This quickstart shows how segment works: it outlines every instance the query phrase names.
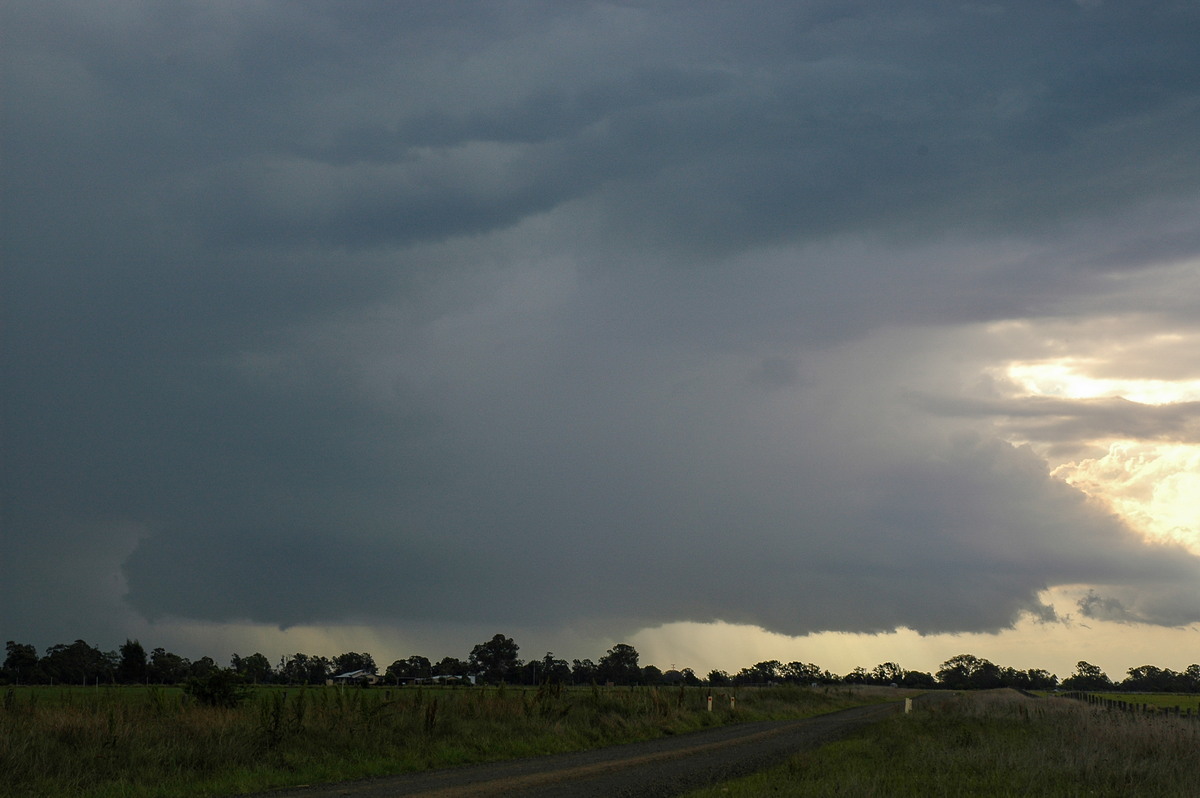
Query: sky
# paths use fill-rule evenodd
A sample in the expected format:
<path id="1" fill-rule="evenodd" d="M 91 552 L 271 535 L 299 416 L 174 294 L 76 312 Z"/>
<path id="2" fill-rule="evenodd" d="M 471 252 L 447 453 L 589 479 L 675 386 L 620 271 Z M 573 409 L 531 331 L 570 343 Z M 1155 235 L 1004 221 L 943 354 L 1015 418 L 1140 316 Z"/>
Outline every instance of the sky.
<path id="1" fill-rule="evenodd" d="M 1200 6 L 1188 0 L 976 2 L 404 2 L 12 0 L 3 4 L 2 277 L 0 284 L 0 635 L 41 648 L 79 638 L 109 650 L 130 637 L 192 657 L 369 651 L 381 665 L 412 654 L 461 657 L 497 632 L 514 637 L 524 657 L 598 658 L 617 641 L 635 644 L 645 664 L 734 671 L 765 659 L 809 661 L 841 673 L 887 661 L 929 672 L 960 652 L 1067 676 L 1084 659 L 1118 679 L 1144 663 L 1180 670 L 1200 659 L 1200 67 Z"/>

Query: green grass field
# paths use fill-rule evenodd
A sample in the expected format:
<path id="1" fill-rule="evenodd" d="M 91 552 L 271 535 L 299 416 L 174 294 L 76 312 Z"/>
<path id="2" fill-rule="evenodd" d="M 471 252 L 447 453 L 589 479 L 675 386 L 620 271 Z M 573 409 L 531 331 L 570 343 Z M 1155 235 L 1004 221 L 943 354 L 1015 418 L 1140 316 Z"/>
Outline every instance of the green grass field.
<path id="1" fill-rule="evenodd" d="M 992 798 L 999 796 L 1106 796 L 1110 798 L 1193 798 L 1200 795 L 1200 720 L 1157 715 L 1108 711 L 1064 698 L 1027 698 L 1011 690 L 966 693 L 940 704 L 892 718 L 851 738 L 795 757 L 782 767 L 690 794 L 688 798 L 745 798 L 761 796 L 849 796 L 891 798 L 898 796 L 974 796 Z"/>
<path id="2" fill-rule="evenodd" d="M 105 687 L 28 687 L 4 689 L 0 707 L 0 796 L 82 796 L 86 798 L 137 798 L 224 795 L 581 749 L 679 733 L 724 723 L 809 716 L 874 701 L 896 699 L 897 691 L 884 689 L 814 689 L 787 687 L 718 691 L 713 713 L 706 710 L 707 688 L 492 688 L 474 687 L 336 688 L 257 687 L 237 709 L 200 706 L 177 688 Z M 736 692 L 736 710 L 729 709 L 728 692 Z"/>
<path id="3" fill-rule="evenodd" d="M 1166 693 L 1093 693 L 1098 697 L 1125 702 L 1126 704 L 1146 706 L 1162 709 L 1179 707 L 1181 711 L 1185 712 L 1190 709 L 1193 714 L 1200 712 L 1200 694 Z"/>

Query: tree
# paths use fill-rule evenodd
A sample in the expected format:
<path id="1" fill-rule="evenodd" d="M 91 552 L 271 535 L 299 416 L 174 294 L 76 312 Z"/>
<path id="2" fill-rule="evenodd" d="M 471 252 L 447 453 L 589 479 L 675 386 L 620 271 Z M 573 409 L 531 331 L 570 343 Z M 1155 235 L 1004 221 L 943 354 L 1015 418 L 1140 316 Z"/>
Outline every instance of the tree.
<path id="1" fill-rule="evenodd" d="M 709 672 L 706 678 L 707 683 L 712 686 L 725 686 L 730 684 L 731 679 L 727 671 L 714 669 Z"/>
<path id="2" fill-rule="evenodd" d="M 362 670 L 373 675 L 377 673 L 377 667 L 372 656 L 368 653 L 348 652 L 335 657 L 332 662 L 332 669 L 335 674 L 343 674 Z"/>
<path id="3" fill-rule="evenodd" d="M 740 684 L 766 684 L 782 680 L 782 663 L 776 660 L 770 660 L 757 663 L 749 668 L 743 668 L 734 678 L 734 682 Z"/>
<path id="4" fill-rule="evenodd" d="M 896 662 L 884 662 L 874 667 L 871 672 L 870 678 L 873 683 L 882 685 L 899 684 L 903 679 L 904 675 L 904 671 Z"/>
<path id="5" fill-rule="evenodd" d="M 965 689 L 992 689 L 1000 686 L 1002 682 L 1000 668 L 989 661 L 967 654 L 960 654 L 944 662 L 936 675 L 939 682 L 945 687 L 958 690 Z"/>
<path id="6" fill-rule="evenodd" d="M 190 677 L 184 685 L 184 693 L 202 704 L 215 707 L 235 708 L 248 697 L 249 692 L 242 677 L 231 669 L 212 668 L 201 674 Z"/>
<path id="7" fill-rule="evenodd" d="M 282 681 L 291 684 L 323 684 L 329 676 L 332 664 L 326 657 L 297 653 L 291 657 L 283 660 L 279 669 L 279 674 Z"/>
<path id="8" fill-rule="evenodd" d="M 906 671 L 900 684 L 905 687 L 927 689 L 932 689 L 938 685 L 933 675 L 927 672 L 913 671 Z"/>
<path id="9" fill-rule="evenodd" d="M 472 671 L 469 663 L 454 657 L 446 656 L 432 667 L 432 675 L 437 676 L 451 676 L 464 677 L 469 675 Z"/>
<path id="10" fill-rule="evenodd" d="M 145 650 L 139 641 L 126 639 L 125 643 L 119 647 L 119 662 L 116 675 L 117 680 L 124 684 L 143 683 L 147 678 L 148 662 Z"/>
<path id="11" fill-rule="evenodd" d="M 433 665 L 426 657 L 418 655 L 412 655 L 405 659 L 394 661 L 385 671 L 385 677 L 398 683 L 400 679 L 407 679 L 428 678 L 433 675 Z"/>
<path id="12" fill-rule="evenodd" d="M 468 661 L 472 673 L 485 682 L 494 684 L 507 681 L 513 681 L 523 663 L 516 657 L 519 648 L 513 639 L 497 634 L 490 640 L 475 646 L 469 654 Z"/>
<path id="13" fill-rule="evenodd" d="M 194 678 L 205 679 L 220 668 L 210 656 L 203 656 L 192 663 L 188 670 L 189 677 Z"/>
<path id="14" fill-rule="evenodd" d="M 1057 676 L 1043 669 L 1032 668 L 1026 671 L 1029 686 L 1028 689 L 1035 690 L 1054 690 L 1058 685 L 1058 680 Z"/>
<path id="15" fill-rule="evenodd" d="M 187 677 L 191 664 L 189 660 L 178 655 L 167 651 L 161 647 L 157 647 L 151 652 L 147 674 L 149 681 L 159 684 L 178 684 L 183 682 Z"/>
<path id="16" fill-rule="evenodd" d="M 641 670 L 638 663 L 639 657 L 638 653 L 634 647 L 625 643 L 621 643 L 616 645 L 603 656 L 597 666 L 599 680 L 618 684 L 632 684 L 638 682 L 641 676 Z"/>
<path id="17" fill-rule="evenodd" d="M 1000 670 L 1002 686 L 1016 689 L 1029 690 L 1049 690 L 1057 686 L 1057 677 L 1042 669 L 1021 670 L 1010 667 L 1005 667 Z"/>
<path id="18" fill-rule="evenodd" d="M 825 681 L 821 668 L 816 664 L 794 661 L 788 663 L 782 667 L 781 674 L 785 681 L 797 683 L 812 683 Z"/>
<path id="19" fill-rule="evenodd" d="M 640 679 L 643 684 L 648 685 L 657 685 L 661 683 L 663 679 L 663 672 L 657 666 L 651 665 L 646 665 L 641 670 Z"/>
<path id="20" fill-rule="evenodd" d="M 58 644 L 50 647 L 39 663 L 39 667 L 52 681 L 70 684 L 80 684 L 93 683 L 101 680 L 110 681 L 114 675 L 112 665 L 103 652 L 80 639 L 68 645 Z"/>
<path id="21" fill-rule="evenodd" d="M 255 684 L 265 684 L 273 681 L 274 671 L 269 660 L 262 654 L 257 652 L 244 659 L 235 653 L 231 658 L 231 668 L 245 680 Z"/>
<path id="22" fill-rule="evenodd" d="M 536 679 L 541 682 L 548 682 L 561 684 L 568 683 L 572 680 L 572 673 L 570 665 L 563 659 L 555 658 L 552 652 L 547 652 L 540 662 Z"/>
<path id="23" fill-rule="evenodd" d="M 590 659 L 576 659 L 572 661 L 571 677 L 573 684 L 586 684 L 595 683 L 598 679 L 597 665 Z"/>
<path id="24" fill-rule="evenodd" d="M 1169 669 L 1163 669 L 1150 665 L 1145 665 L 1128 669 L 1126 678 L 1120 685 L 1121 689 L 1134 691 L 1155 692 L 1187 691 L 1188 681 L 1185 674 L 1178 674 Z"/>
<path id="25" fill-rule="evenodd" d="M 1062 685 L 1065 689 L 1078 691 L 1095 690 L 1104 690 L 1112 688 L 1112 682 L 1099 667 L 1085 661 L 1078 661 L 1075 674 L 1063 680 Z"/>
<path id="26" fill-rule="evenodd" d="M 852 671 L 843 678 L 846 683 L 857 684 L 866 684 L 869 680 L 869 675 L 865 669 L 860 666 L 856 666 Z"/>
<path id="27" fill-rule="evenodd" d="M 34 683 L 42 680 L 42 674 L 39 668 L 39 660 L 36 649 L 33 645 L 17 643 L 9 639 L 6 643 L 6 656 L 3 666 L 7 679 L 19 683 Z"/>

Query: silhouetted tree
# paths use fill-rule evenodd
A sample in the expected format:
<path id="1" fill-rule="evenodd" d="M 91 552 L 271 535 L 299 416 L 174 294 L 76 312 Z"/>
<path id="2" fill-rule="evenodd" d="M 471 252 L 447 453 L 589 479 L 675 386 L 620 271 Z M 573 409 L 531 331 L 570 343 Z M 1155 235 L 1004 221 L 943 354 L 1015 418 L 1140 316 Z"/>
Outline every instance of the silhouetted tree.
<path id="1" fill-rule="evenodd" d="M 471 671 L 481 680 L 488 683 L 513 682 L 522 664 L 517 657 L 519 647 L 513 640 L 497 633 L 491 640 L 475 646 L 469 654 L 468 661 Z"/>
<path id="2" fill-rule="evenodd" d="M 987 660 L 968 654 L 960 654 L 944 662 L 936 675 L 942 686 L 952 689 L 991 689 L 1001 686 L 1001 675 L 999 667 Z"/>
<path id="3" fill-rule="evenodd" d="M 572 661 L 571 679 L 574 684 L 590 684 L 596 682 L 598 678 L 597 666 L 591 659 L 576 659 Z"/>
<path id="4" fill-rule="evenodd" d="M 453 676 L 464 677 L 472 673 L 471 666 L 468 662 L 452 657 L 446 656 L 432 667 L 432 674 L 436 676 Z"/>
<path id="5" fill-rule="evenodd" d="M 1118 686 L 1123 690 L 1150 692 L 1192 692 L 1192 679 L 1188 676 L 1187 671 L 1178 674 L 1170 669 L 1163 669 L 1150 665 L 1146 665 L 1127 669 L 1128 677 Z"/>
<path id="6" fill-rule="evenodd" d="M 555 658 L 552 652 L 547 652 L 540 662 L 536 678 L 540 682 L 548 682 L 562 684 L 572 682 L 572 673 L 571 668 L 567 661 L 563 659 Z"/>
<path id="7" fill-rule="evenodd" d="M 927 672 L 913 671 L 906 671 L 900 683 L 904 687 L 926 689 L 931 689 L 937 687 L 937 682 L 933 675 Z"/>
<path id="8" fill-rule="evenodd" d="M 904 671 L 896 662 L 884 662 L 874 667 L 870 674 L 870 679 L 873 683 L 882 685 L 897 684 L 903 681 Z"/>
<path id="9" fill-rule="evenodd" d="M 714 669 L 709 672 L 706 678 L 707 683 L 712 686 L 725 686 L 730 684 L 731 679 L 727 671 Z"/>
<path id="10" fill-rule="evenodd" d="M 641 670 L 638 663 L 639 655 L 635 648 L 629 644 L 619 643 L 609 650 L 600 660 L 597 666 L 599 680 L 616 684 L 633 684 L 639 681 L 641 676 Z"/>
<path id="11" fill-rule="evenodd" d="M 865 669 L 860 666 L 856 666 L 853 670 L 844 677 L 844 682 L 852 684 L 866 684 L 870 679 L 869 675 Z"/>
<path id="12" fill-rule="evenodd" d="M 333 665 L 326 657 L 297 653 L 282 661 L 278 672 L 282 681 L 291 684 L 324 684 L 330 673 Z"/>
<path id="13" fill-rule="evenodd" d="M 117 680 L 125 684 L 141 683 L 147 679 L 148 664 L 147 655 L 139 641 L 126 639 L 125 643 L 119 648 L 120 659 L 116 676 Z"/>
<path id="14" fill-rule="evenodd" d="M 373 675 L 377 673 L 377 667 L 372 656 L 368 653 L 348 652 L 334 657 L 332 664 L 333 675 L 358 671 L 362 670 Z"/>
<path id="15" fill-rule="evenodd" d="M 1062 685 L 1065 689 L 1082 691 L 1091 690 L 1102 690 L 1111 689 L 1113 685 L 1110 679 L 1099 667 L 1084 661 L 1078 661 L 1075 674 L 1063 680 Z"/>
<path id="16" fill-rule="evenodd" d="M 201 674 L 190 677 L 184 685 L 184 693 L 203 705 L 218 707 L 234 708 L 248 697 L 249 692 L 242 677 L 231 669 L 212 668 L 207 669 Z"/>
<path id="17" fill-rule="evenodd" d="M 247 657 L 243 658 L 235 653 L 231 658 L 231 668 L 245 680 L 253 684 L 267 684 L 274 681 L 274 671 L 269 660 L 262 654 L 257 652 Z"/>
<path id="18" fill-rule="evenodd" d="M 37 683 L 42 681 L 46 678 L 39 668 L 39 659 L 36 649 L 33 645 L 18 643 L 9 639 L 6 643 L 6 656 L 3 666 L 5 680 L 20 683 Z"/>
<path id="19" fill-rule="evenodd" d="M 103 652 L 80 639 L 68 645 L 58 644 L 50 647 L 45 655 L 39 662 L 39 667 L 52 681 L 71 684 L 94 683 L 98 681 L 112 681 L 114 674 L 114 664 Z"/>
<path id="20" fill-rule="evenodd" d="M 792 661 L 782 667 L 782 675 L 785 681 L 803 684 L 810 684 L 815 682 L 828 681 L 820 667 L 815 664 Z"/>
<path id="21" fill-rule="evenodd" d="M 188 670 L 189 678 L 195 678 L 204 679 L 220 668 L 212 658 L 206 655 L 192 662 Z"/>
<path id="22" fill-rule="evenodd" d="M 418 655 L 411 655 L 407 659 L 394 661 L 385 672 L 385 677 L 397 682 L 401 679 L 409 679 L 428 678 L 433 675 L 433 665 L 426 657 Z"/>
<path id="23" fill-rule="evenodd" d="M 187 678 L 191 665 L 189 660 L 176 654 L 166 651 L 162 646 L 152 650 L 148 667 L 148 678 L 152 683 L 161 684 L 180 684 Z"/>

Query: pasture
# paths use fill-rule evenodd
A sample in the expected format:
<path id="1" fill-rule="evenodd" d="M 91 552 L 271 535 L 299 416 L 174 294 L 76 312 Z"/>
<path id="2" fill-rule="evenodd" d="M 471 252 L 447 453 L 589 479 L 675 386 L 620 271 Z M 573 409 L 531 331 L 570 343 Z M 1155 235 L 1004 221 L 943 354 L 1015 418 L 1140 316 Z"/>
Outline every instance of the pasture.
<path id="1" fill-rule="evenodd" d="M 1097 697 L 1115 701 L 1121 701 L 1129 705 L 1138 706 L 1160 710 L 1173 710 L 1177 708 L 1184 713 L 1190 711 L 1193 715 L 1200 714 L 1200 693 L 1187 694 L 1183 693 L 1131 693 L 1099 692 L 1091 694 Z"/>
<path id="2" fill-rule="evenodd" d="M 795 757 L 783 766 L 691 794 L 687 798 L 735 798 L 766 795 L 791 796 L 980 796 L 1108 796 L 1112 798 L 1182 798 L 1200 795 L 1200 720 L 1108 710 L 1063 698 L 1029 698 L 1009 689 L 961 694 L 950 700 L 917 706 L 913 714 L 896 716 L 843 741 Z"/>
<path id="3" fill-rule="evenodd" d="M 337 781 L 462 764 L 584 749 L 683 732 L 730 722 L 805 717 L 860 704 L 896 698 L 904 693 L 884 688 L 817 688 L 786 687 L 714 690 L 714 711 L 707 711 L 708 688 L 594 687 L 566 688 L 547 684 L 540 688 L 484 687 L 265 687 L 255 688 L 240 706 L 228 708 L 199 705 L 178 688 L 140 687 L 7 687 L 0 703 L 0 796 L 83 796 L 87 798 L 164 798 L 236 794 L 304 784 Z"/>

